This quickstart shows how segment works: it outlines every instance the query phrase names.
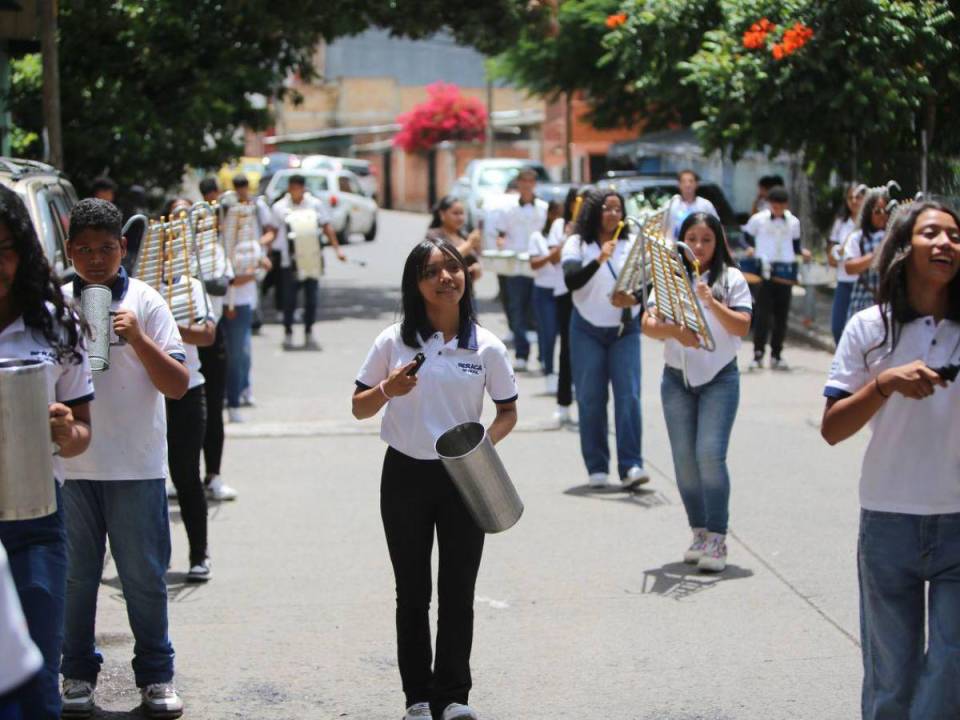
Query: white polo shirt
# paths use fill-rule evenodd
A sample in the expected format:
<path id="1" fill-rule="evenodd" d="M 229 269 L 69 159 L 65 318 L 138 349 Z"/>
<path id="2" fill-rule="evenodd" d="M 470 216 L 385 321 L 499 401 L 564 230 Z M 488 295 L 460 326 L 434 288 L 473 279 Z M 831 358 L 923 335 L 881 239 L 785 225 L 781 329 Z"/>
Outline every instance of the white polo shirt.
<path id="1" fill-rule="evenodd" d="M 94 399 L 94 385 L 87 354 L 81 343 L 75 348 L 81 357 L 78 363 L 68 356 L 59 361 L 51 346 L 40 331 L 26 326 L 21 316 L 0 332 L 0 358 L 43 361 L 47 386 L 47 403 L 59 402 L 70 407 L 90 402 Z M 53 456 L 53 467 L 55 478 L 62 483 L 64 478 L 63 461 L 59 456 Z M 53 311 L 53 305 L 48 305 L 49 310 Z"/>
<path id="2" fill-rule="evenodd" d="M 862 230 L 856 230 L 849 235 L 845 243 L 843 252 L 844 256 L 844 262 L 863 257 L 861 242 L 863 235 Z M 870 241 L 874 248 L 878 248 L 886 232 L 885 230 L 877 230 L 870 234 Z M 849 274 L 854 281 L 860 276 L 857 274 Z"/>
<path id="3" fill-rule="evenodd" d="M 560 263 L 554 264 L 549 262 L 535 271 L 534 282 L 535 286 L 556 292 L 559 284 L 564 286 L 563 273 Z M 527 252 L 531 258 L 547 256 L 557 244 L 550 245 L 551 240 L 554 236 L 553 229 L 559 222 L 562 228 L 564 222 L 561 217 L 552 224 L 548 237 L 545 238 L 541 231 L 536 231 L 531 235 Z"/>
<path id="4" fill-rule="evenodd" d="M 960 383 L 952 382 L 945 388 L 937 387 L 932 396 L 919 401 L 894 392 L 870 421 L 872 436 L 863 459 L 860 482 L 860 503 L 867 510 L 921 515 L 929 515 L 960 512 Z M 880 306 L 873 306 L 854 315 L 848 323 L 836 352 L 824 393 L 827 398 L 846 398 L 874 379 L 883 370 L 921 360 L 933 369 L 960 362 L 960 324 L 947 320 L 936 323 L 932 317 L 921 317 L 903 325 L 898 345 L 891 354 L 889 338 L 882 349 L 870 353 L 865 363 L 864 353 L 882 342 L 885 335 Z"/>
<path id="5" fill-rule="evenodd" d="M 847 272 L 844 267 L 845 260 L 849 259 L 845 254 L 846 242 L 848 238 L 856 229 L 856 223 L 851 217 L 845 220 L 835 219 L 829 238 L 833 246 L 830 250 L 832 256 L 837 262 L 837 281 L 844 283 L 851 283 L 856 281 L 857 276 Z"/>
<path id="6" fill-rule="evenodd" d="M 32 677 L 43 666 L 43 658 L 39 650 L 31 639 L 16 587 L 10 571 L 8 558 L 4 547 L 0 543 L 0 647 L 3 651 L 0 655 L 0 696 L 18 687 Z"/>
<path id="7" fill-rule="evenodd" d="M 192 301 L 198 315 L 193 322 L 199 324 L 209 321 L 216 324 L 218 317 L 212 306 L 207 307 L 205 312 L 205 303 L 202 283 L 195 278 L 191 278 Z M 205 379 L 201 372 L 201 365 L 198 347 L 189 343 L 183 342 L 185 357 L 184 363 L 188 369 L 190 374 L 188 389 L 193 389 L 204 384 Z M 184 283 L 187 279 L 183 276 L 177 280 L 178 285 Z"/>
<path id="8" fill-rule="evenodd" d="M 675 194 L 669 202 L 664 216 L 664 228 L 665 236 L 674 240 L 679 240 L 679 230 L 683 223 L 689 215 L 696 213 L 707 213 L 719 219 L 719 215 L 712 203 L 705 198 L 698 196 L 690 203 L 685 202 L 680 194 Z"/>
<path id="9" fill-rule="evenodd" d="M 519 393 L 506 346 L 491 332 L 475 324 L 469 338 L 453 338 L 449 343 L 444 343 L 442 333 L 435 333 L 427 339 L 421 338 L 422 348 L 411 348 L 401 340 L 399 323 L 386 328 L 376 339 L 359 372 L 356 383 L 362 389 L 375 387 L 395 369 L 411 362 L 419 351 L 427 356 L 418 373 L 418 384 L 409 394 L 391 399 L 386 405 L 381 426 L 381 438 L 394 449 L 410 457 L 423 460 L 439 459 L 435 449 L 436 440 L 449 429 L 466 422 L 478 422 L 482 414 L 484 391 L 497 403 L 515 402 Z"/>
<path id="10" fill-rule="evenodd" d="M 665 365 L 680 370 L 684 370 L 684 358 L 686 358 L 686 375 L 689 385 L 693 387 L 704 385 L 710 381 L 735 358 L 742 344 L 742 338 L 731 333 L 724 327 L 716 315 L 707 307 L 703 307 L 704 317 L 713 336 L 716 346 L 712 352 L 701 348 L 687 348 L 674 338 L 665 340 Z M 749 285 L 738 268 L 726 268 L 724 279 L 718 281 L 724 289 L 722 304 L 736 311 L 752 313 L 752 297 Z M 654 307 L 656 299 L 655 292 L 651 292 L 648 302 L 648 307 Z M 709 273 L 705 273 L 702 277 L 705 282 L 709 283 Z"/>
<path id="11" fill-rule="evenodd" d="M 530 238 L 533 233 L 541 231 L 546 222 L 548 207 L 547 202 L 535 197 L 532 202 L 522 204 L 518 195 L 514 204 L 509 205 L 498 213 L 495 220 L 496 229 L 498 233 L 504 233 L 506 237 L 504 249 L 522 253 L 528 251 Z"/>
<path id="12" fill-rule="evenodd" d="M 110 369 L 94 376 L 96 400 L 91 406 L 93 429 L 92 443 L 84 454 L 64 461 L 66 479 L 101 480 L 132 480 L 165 478 L 167 462 L 165 405 L 163 395 L 157 390 L 132 347 L 128 343 L 110 348 Z M 181 361 L 185 361 L 185 352 L 177 326 L 170 309 L 158 292 L 140 280 L 122 277 L 115 283 L 111 310 L 127 309 L 134 313 L 142 331 L 157 344 L 162 351 Z M 64 286 L 65 295 L 79 295 L 79 288 L 70 283 Z"/>
<path id="13" fill-rule="evenodd" d="M 794 262 L 796 258 L 793 241 L 801 238 L 801 227 L 799 219 L 789 211 L 785 211 L 783 218 L 773 219 L 772 211 L 768 209 L 757 213 L 751 217 L 743 230 L 755 239 L 755 252 L 756 256 L 769 262 Z"/>
<path id="14" fill-rule="evenodd" d="M 635 240 L 634 235 L 625 238 L 621 236 L 610 259 L 600 267 L 583 287 L 573 291 L 573 304 L 582 317 L 595 326 L 600 327 L 619 327 L 623 310 L 612 305 L 611 300 L 616 282 Z M 599 244 L 594 242 L 582 242 L 578 233 L 567 237 L 561 257 L 561 266 L 574 260 L 584 266 L 599 257 L 601 249 Z M 638 304 L 631 308 L 632 317 L 638 317 L 642 307 Z"/>
<path id="15" fill-rule="evenodd" d="M 551 226 L 546 241 L 547 247 L 550 249 L 564 245 L 566 241 L 566 221 L 562 218 L 558 218 Z M 561 253 L 561 261 L 558 267 L 560 272 L 557 280 L 557 284 L 554 291 L 554 296 L 559 297 L 568 294 L 569 291 L 564 280 L 562 268 L 562 251 Z"/>
<path id="16" fill-rule="evenodd" d="M 285 195 L 274 203 L 271 209 L 269 218 L 265 221 L 265 225 L 276 228 L 277 234 L 271 249 L 281 251 L 281 267 L 290 267 L 292 263 L 289 242 L 287 236 L 286 218 L 292 211 L 300 209 L 313 209 L 317 214 L 320 228 L 332 221 L 323 202 L 306 191 L 300 203 L 295 203 L 289 193 Z"/>

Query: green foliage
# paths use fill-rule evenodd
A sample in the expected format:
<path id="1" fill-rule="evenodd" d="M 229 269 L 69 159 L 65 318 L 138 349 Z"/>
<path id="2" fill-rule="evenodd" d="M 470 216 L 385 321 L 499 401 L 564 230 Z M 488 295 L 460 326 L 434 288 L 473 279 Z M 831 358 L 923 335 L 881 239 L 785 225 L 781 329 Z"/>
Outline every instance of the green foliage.
<path id="1" fill-rule="evenodd" d="M 29 54 L 11 61 L 11 71 L 9 105 L 12 109 L 11 147 L 14 155 L 27 158 L 39 157 L 42 153 L 42 145 L 39 130 L 42 126 L 42 63 L 40 54 Z"/>

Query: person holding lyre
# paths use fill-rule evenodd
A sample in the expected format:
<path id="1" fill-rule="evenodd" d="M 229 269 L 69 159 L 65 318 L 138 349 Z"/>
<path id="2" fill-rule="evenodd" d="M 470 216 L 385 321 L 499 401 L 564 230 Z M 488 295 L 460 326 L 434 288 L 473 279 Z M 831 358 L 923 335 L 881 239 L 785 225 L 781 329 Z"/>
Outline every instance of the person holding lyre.
<path id="1" fill-rule="evenodd" d="M 477 526 L 437 454 L 434 443 L 442 434 L 464 422 L 479 422 L 486 393 L 496 403 L 496 415 L 486 432 L 495 444 L 507 436 L 517 422 L 517 385 L 504 343 L 476 322 L 470 276 L 462 255 L 446 238 L 428 237 L 413 249 L 405 262 L 401 285 L 403 313 L 401 323 L 390 326 L 377 337 L 357 377 L 352 414 L 358 419 L 370 418 L 385 408 L 380 437 L 388 444 L 381 479 L 381 513 L 396 581 L 398 663 L 407 707 L 403 720 L 477 720 L 477 713 L 467 705 L 472 684 L 470 662 L 473 637 L 474 593 L 484 542 L 484 532 Z M 432 591 L 431 556 L 435 532 L 439 546 L 438 619 L 435 663 L 432 658 L 429 612 Z"/>
<path id="2" fill-rule="evenodd" d="M 624 200 L 616 191 L 593 189 L 586 194 L 572 235 L 567 239 L 562 252 L 562 264 L 566 285 L 572 291 L 574 307 L 570 324 L 571 365 L 579 412 L 579 430 L 582 452 L 592 488 L 607 488 L 610 459 L 607 414 L 608 387 L 612 384 L 614 398 L 618 475 L 623 487 L 629 489 L 648 482 L 650 478 L 644 469 L 641 448 L 641 404 L 640 326 L 641 300 L 634 295 L 613 290 L 636 238 L 627 234 L 624 222 Z"/>
<path id="3" fill-rule="evenodd" d="M 859 579 L 863 665 L 862 716 L 866 720 L 928 720 L 960 717 L 960 440 L 960 385 L 954 381 L 960 368 L 960 215 L 937 202 L 921 201 L 899 209 L 877 253 L 877 304 L 859 312 L 849 321 L 836 352 L 824 392 L 826 402 L 820 432 L 831 446 L 850 438 L 869 423 L 871 431 L 860 474 L 860 519 L 857 558 Z"/>
<path id="4" fill-rule="evenodd" d="M 725 569 L 727 554 L 726 539 L 729 511 L 730 481 L 727 465 L 727 451 L 739 401 L 739 372 L 736 358 L 743 338 L 749 333 L 752 310 L 752 298 L 748 284 L 731 256 L 721 222 L 712 214 L 696 213 L 688 216 L 679 229 L 679 238 L 694 254 L 696 263 L 681 252 L 686 271 L 694 277 L 694 288 L 714 344 L 712 352 L 703 348 L 704 341 L 689 328 L 662 319 L 656 312 L 656 295 L 652 293 L 642 322 L 644 335 L 665 341 L 665 364 L 661 386 L 661 399 L 670 441 L 676 478 L 693 537 L 692 543 L 683 555 L 684 562 L 697 565 L 702 571 L 719 572 Z"/>

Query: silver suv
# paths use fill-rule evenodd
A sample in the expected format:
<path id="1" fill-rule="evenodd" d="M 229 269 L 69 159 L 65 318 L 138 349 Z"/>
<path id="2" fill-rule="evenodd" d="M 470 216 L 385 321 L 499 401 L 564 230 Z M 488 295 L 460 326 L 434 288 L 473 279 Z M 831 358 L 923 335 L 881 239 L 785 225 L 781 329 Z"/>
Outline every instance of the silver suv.
<path id="1" fill-rule="evenodd" d="M 34 161 L 0 157 L 0 184 L 7 186 L 19 194 L 25 203 L 44 251 L 52 268 L 64 281 L 73 277 L 73 269 L 65 251 L 70 212 L 77 201 L 77 195 L 71 183 L 54 167 Z"/>

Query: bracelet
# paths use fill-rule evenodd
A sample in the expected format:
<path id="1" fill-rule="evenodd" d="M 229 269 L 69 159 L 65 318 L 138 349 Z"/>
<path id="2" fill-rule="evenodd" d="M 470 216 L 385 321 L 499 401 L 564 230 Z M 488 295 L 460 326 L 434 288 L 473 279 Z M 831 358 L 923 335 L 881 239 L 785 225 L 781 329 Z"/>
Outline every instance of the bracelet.
<path id="1" fill-rule="evenodd" d="M 378 387 L 387 401 L 389 401 L 394 398 L 386 392 L 385 387 L 386 380 L 382 380 Z"/>
<path id="2" fill-rule="evenodd" d="M 879 375 L 875 377 L 875 387 L 878 394 L 884 399 L 888 399 L 891 395 L 886 395 L 883 393 L 879 384 Z"/>

